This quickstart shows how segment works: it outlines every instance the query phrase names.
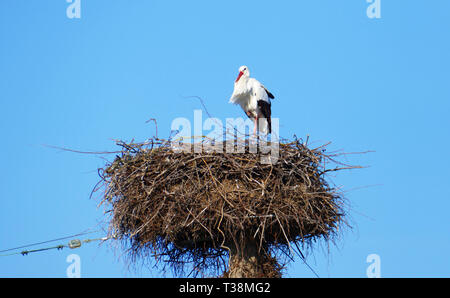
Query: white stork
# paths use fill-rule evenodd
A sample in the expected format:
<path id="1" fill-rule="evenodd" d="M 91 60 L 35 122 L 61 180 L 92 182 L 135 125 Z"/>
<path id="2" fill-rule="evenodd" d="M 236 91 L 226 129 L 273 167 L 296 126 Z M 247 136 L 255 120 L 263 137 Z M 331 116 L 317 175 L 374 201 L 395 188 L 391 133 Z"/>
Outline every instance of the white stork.
<path id="1" fill-rule="evenodd" d="M 259 81 L 253 78 L 250 78 L 250 73 L 247 66 L 241 66 L 239 69 L 239 74 L 234 84 L 234 90 L 229 102 L 235 104 L 239 104 L 249 118 L 251 118 L 254 122 L 254 134 L 258 131 L 265 134 L 271 133 L 271 104 L 270 99 L 274 99 L 273 94 L 268 91 Z M 265 120 L 258 121 L 263 118 Z"/>

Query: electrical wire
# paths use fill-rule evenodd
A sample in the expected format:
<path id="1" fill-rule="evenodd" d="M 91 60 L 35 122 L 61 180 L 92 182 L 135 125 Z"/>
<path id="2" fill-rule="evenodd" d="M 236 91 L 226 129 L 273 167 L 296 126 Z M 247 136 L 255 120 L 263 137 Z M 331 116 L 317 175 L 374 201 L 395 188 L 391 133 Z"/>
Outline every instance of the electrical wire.
<path id="1" fill-rule="evenodd" d="M 72 238 L 85 235 L 96 233 L 102 230 L 96 230 L 92 231 L 92 228 L 89 228 L 79 233 L 63 237 L 53 239 L 29 244 L 11 248 L 2 250 L 0 250 L 0 253 L 4 253 L 7 252 L 35 246 L 53 242 Z M 0 256 L 7 256 L 20 254 L 25 255 L 31 252 L 35 252 L 53 249 L 61 249 L 65 247 L 69 247 L 68 245 L 62 244 L 60 245 L 32 250 L 23 250 L 23 251 L 6 254 L 0 254 Z M 88 239 L 81 241 L 77 239 L 81 243 L 86 243 L 97 240 L 107 240 L 107 237 L 101 237 L 103 238 L 92 239 Z M 75 248 L 74 246 L 70 248 Z"/>
<path id="2" fill-rule="evenodd" d="M 59 241 L 75 237 L 95 233 L 100 231 L 98 230 L 94 231 L 90 231 L 88 230 L 90 229 L 86 230 L 77 234 L 72 235 L 68 236 L 40 242 L 26 245 L 16 247 L 3 250 L 0 250 L 0 253 L 2 253 L 6 252 L 20 249 L 34 246 L 49 243 Z"/>
<path id="3" fill-rule="evenodd" d="M 54 249 L 62 250 L 64 248 L 68 248 L 73 249 L 81 247 L 83 243 L 88 243 L 96 241 L 105 241 L 112 238 L 115 238 L 115 236 L 106 236 L 108 237 L 104 237 L 92 239 L 86 239 L 82 240 L 78 239 L 73 239 L 66 244 L 62 244 L 54 246 L 41 248 L 32 250 L 23 250 L 23 251 L 6 254 L 0 255 L 0 257 L 7 256 L 17 255 L 20 254 L 24 256 L 25 256 L 31 253 L 45 251 L 49 250 Z M 65 239 L 70 238 L 72 237 L 63 237 Z M 6 250 L 9 251 L 13 249 L 11 249 Z M 48 242 L 50 241 L 46 241 L 44 242 Z M 61 239 L 63 238 L 58 238 Z M 32 244 L 35 245 L 37 244 Z"/>

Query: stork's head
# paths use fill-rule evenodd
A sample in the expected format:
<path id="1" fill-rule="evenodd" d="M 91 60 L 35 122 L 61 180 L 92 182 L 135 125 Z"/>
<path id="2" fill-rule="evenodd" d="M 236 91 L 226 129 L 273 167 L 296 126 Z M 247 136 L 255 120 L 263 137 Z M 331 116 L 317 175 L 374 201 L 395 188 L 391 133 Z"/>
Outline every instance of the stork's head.
<path id="1" fill-rule="evenodd" d="M 235 82 L 236 83 L 238 83 L 242 76 L 243 77 L 247 77 L 247 79 L 250 75 L 250 74 L 249 70 L 247 66 L 241 66 L 239 69 L 239 74 Z"/>

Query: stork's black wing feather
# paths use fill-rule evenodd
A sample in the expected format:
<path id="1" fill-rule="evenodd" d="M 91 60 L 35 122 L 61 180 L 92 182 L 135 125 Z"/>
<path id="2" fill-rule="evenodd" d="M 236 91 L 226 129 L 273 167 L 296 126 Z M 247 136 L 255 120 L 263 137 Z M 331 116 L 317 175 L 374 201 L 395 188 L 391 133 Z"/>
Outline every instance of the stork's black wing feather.
<path id="1" fill-rule="evenodd" d="M 270 134 L 271 132 L 271 105 L 270 103 L 263 100 L 259 100 L 257 101 L 258 107 L 259 107 L 264 118 L 266 118 L 268 126 L 268 130 Z"/>
<path id="2" fill-rule="evenodd" d="M 267 94 L 270 99 L 274 99 L 275 98 L 273 94 L 270 92 L 264 87 L 263 87 Z"/>

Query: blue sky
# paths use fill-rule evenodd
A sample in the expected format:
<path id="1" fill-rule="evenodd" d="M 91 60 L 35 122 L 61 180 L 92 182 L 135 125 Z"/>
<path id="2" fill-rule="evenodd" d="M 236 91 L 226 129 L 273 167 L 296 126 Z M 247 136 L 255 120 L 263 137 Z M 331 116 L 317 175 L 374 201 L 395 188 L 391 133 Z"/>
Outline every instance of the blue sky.
<path id="1" fill-rule="evenodd" d="M 103 208 L 97 208 L 100 195 L 88 196 L 98 180 L 97 168 L 104 166 L 105 160 L 95 156 L 63 152 L 42 145 L 46 144 L 87 151 L 116 150 L 113 139 L 142 141 L 154 135 L 154 127 L 144 121 L 157 117 L 160 137 L 168 136 L 173 118 L 180 117 L 192 118 L 194 109 L 202 108 L 198 101 L 183 96 L 201 96 L 212 115 L 220 119 L 243 116 L 239 107 L 228 104 L 238 67 L 244 64 L 276 97 L 272 106 L 273 116 L 280 119 L 281 137 L 308 136 L 318 145 L 331 141 L 330 150 L 359 151 L 374 150 L 370 154 L 350 156 L 346 161 L 369 168 L 340 173 L 331 179 L 347 191 L 350 222 L 355 228 L 345 231 L 335 244 L 320 243 L 308 256 L 308 262 L 321 277 L 365 277 L 369 253 L 380 255 L 382 277 L 450 277 L 450 238 L 448 172 L 450 166 L 449 149 L 450 75 L 450 2 L 445 0 L 424 1 L 381 0 L 381 19 L 369 19 L 365 13 L 369 4 L 365 0 L 339 1 L 225 1 L 81 0 L 81 19 L 68 19 L 66 0 L 5 0 L 0 2 L 0 99 L 2 108 L 0 150 L 2 158 L 0 177 L 0 250 L 77 233 L 96 226 L 103 221 Z M 161 276 L 158 270 L 144 268 L 130 272 L 119 251 L 106 244 L 89 243 L 76 250 L 49 251 L 22 256 L 0 257 L 0 277 L 66 277 L 67 255 L 75 253 L 81 257 L 81 277 Z M 287 268 L 287 277 L 314 277 L 313 273 L 298 259 Z M 104 236 L 99 233 L 87 237 Z"/>

